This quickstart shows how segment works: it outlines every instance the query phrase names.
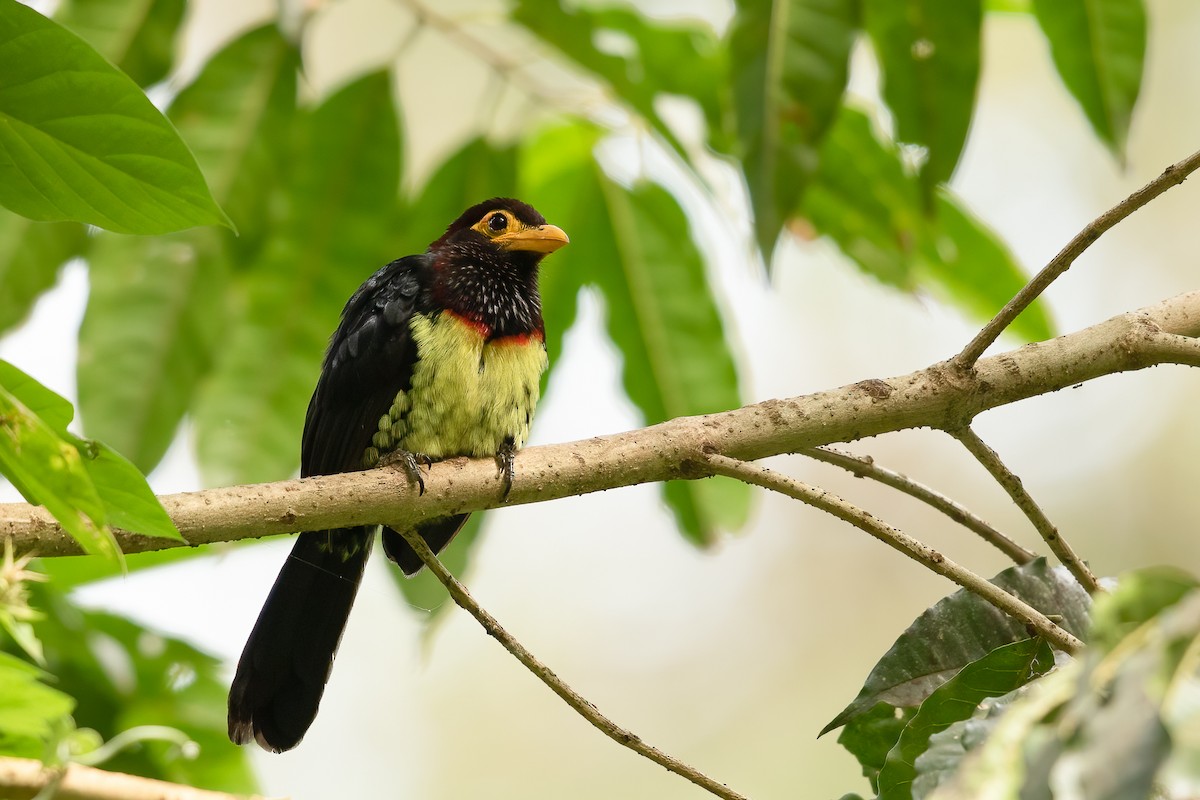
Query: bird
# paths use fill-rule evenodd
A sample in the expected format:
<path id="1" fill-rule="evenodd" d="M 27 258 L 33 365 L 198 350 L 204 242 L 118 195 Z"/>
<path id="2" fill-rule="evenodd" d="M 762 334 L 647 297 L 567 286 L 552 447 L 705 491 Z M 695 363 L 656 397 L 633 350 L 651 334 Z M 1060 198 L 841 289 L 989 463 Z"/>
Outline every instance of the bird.
<path id="1" fill-rule="evenodd" d="M 396 259 L 371 275 L 350 297 L 329 343 L 307 411 L 301 443 L 301 476 L 327 475 L 373 468 L 383 459 L 398 459 L 411 481 L 425 489 L 420 467 L 454 456 L 495 457 L 506 497 L 512 484 L 515 454 L 527 440 L 547 360 L 538 278 L 541 259 L 570 242 L 565 232 L 521 200 L 497 197 L 469 207 L 421 254 Z M 234 744 L 256 743 L 268 751 L 282 752 L 298 745 L 314 720 L 379 525 L 300 533 L 274 584 L 247 641 L 231 685 L 228 704 L 228 734 Z M 444 548 L 470 515 L 458 514 L 421 522 L 414 527 L 435 553 Z M 384 552 L 407 576 L 415 575 L 424 564 L 398 532 L 385 527 L 381 536 Z"/>

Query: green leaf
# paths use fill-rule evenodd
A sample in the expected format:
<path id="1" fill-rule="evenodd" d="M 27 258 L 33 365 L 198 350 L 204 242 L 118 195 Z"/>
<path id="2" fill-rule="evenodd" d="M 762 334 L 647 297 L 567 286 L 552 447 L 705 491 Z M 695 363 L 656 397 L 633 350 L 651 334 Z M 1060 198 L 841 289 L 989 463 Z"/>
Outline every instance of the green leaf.
<path id="1" fill-rule="evenodd" d="M 768 262 L 783 223 L 796 213 L 803 192 L 818 164 L 817 147 L 834 119 L 846 85 L 850 52 L 855 39 L 858 17 L 857 0 L 741 0 L 729 41 L 738 137 L 754 213 L 756 237 Z"/>
<path id="2" fill-rule="evenodd" d="M 1123 639 L 1198 588 L 1200 584 L 1195 578 L 1178 569 L 1170 567 L 1154 567 L 1138 570 L 1121 576 L 1117 586 L 1103 596 L 1096 604 L 1089 640 L 1101 651 L 1111 651 Z"/>
<path id="3" fill-rule="evenodd" d="M 287 146 L 288 130 L 296 116 L 296 77 L 300 59 L 295 46 L 288 42 L 273 24 L 249 31 L 224 47 L 206 63 L 202 71 L 173 101 L 167 113 L 193 151 L 215 197 L 243 233 L 232 243 L 236 253 L 246 255 L 256 252 L 270 220 L 269 203 L 271 192 L 290 171 Z"/>
<path id="4" fill-rule="evenodd" d="M 292 180 L 280 201 L 288 215 L 265 247 L 259 264 L 246 276 L 246 311 L 234 329 L 196 411 L 199 458 L 207 480 L 220 485 L 281 479 L 296 469 L 305 410 L 317 378 L 323 350 L 346 300 L 364 279 L 389 260 L 400 168 L 398 123 L 387 73 L 373 73 L 343 88 L 293 125 Z"/>
<path id="5" fill-rule="evenodd" d="M 61 266 L 68 260 L 82 251 L 86 239 L 85 228 L 75 223 L 37 223 L 0 208 L 0 332 L 10 329 L 23 320 L 39 295 L 55 283 Z"/>
<path id="6" fill-rule="evenodd" d="M 878 778 L 879 800 L 911 800 L 916 760 L 927 749 L 930 737 L 956 722 L 969 718 L 984 700 L 1006 694 L 1048 671 L 1054 664 L 1053 652 L 1047 642 L 1040 638 L 1032 638 L 999 647 L 982 658 L 967 665 L 924 700 L 915 715 L 908 723 L 896 744 L 888 754 Z"/>
<path id="7" fill-rule="evenodd" d="M 680 21 L 671 24 L 651 23 L 635 11 L 619 8 L 592 9 L 573 4 L 566 6 L 556 0 L 517 0 L 510 17 L 532 32 L 589 75 L 609 85 L 615 94 L 646 120 L 687 160 L 687 154 L 675 134 L 658 113 L 654 102 L 660 93 L 684 95 L 696 101 L 711 121 L 717 116 L 716 88 L 725 82 L 715 37 L 709 30 Z M 598 44 L 606 35 L 620 43 L 615 52 L 604 51 Z"/>
<path id="8" fill-rule="evenodd" d="M 103 442 L 84 440 L 69 436 L 83 457 L 83 464 L 104 505 L 108 521 L 122 529 L 148 536 L 184 541 L 181 534 L 146 482 L 146 478 L 134 464 Z"/>
<path id="9" fill-rule="evenodd" d="M 897 140 L 925 147 L 928 156 L 920 171 L 924 199 L 931 202 L 934 185 L 949 180 L 963 148 L 973 112 L 980 67 L 981 0 L 864 0 L 863 11 L 865 26 L 873 42 L 883 75 L 883 95 L 895 119 Z"/>
<path id="10" fill-rule="evenodd" d="M 75 220 L 126 233 L 157 234 L 200 225 L 223 225 L 229 222 L 212 199 L 193 158 L 179 136 L 134 83 L 72 33 L 15 0 L 0 0 L 0 203 L 22 215 L 41 221 Z"/>
<path id="11" fill-rule="evenodd" d="M 1096 133 L 1118 157 L 1123 159 L 1134 106 L 1139 94 L 1146 48 L 1147 30 L 1146 12 L 1142 0 L 1034 0 L 1033 7 L 1039 23 L 1049 42 L 1055 65 L 1066 86 L 1082 107 Z"/>
<path id="12" fill-rule="evenodd" d="M 889 752 L 899 739 L 907 724 L 916 712 L 912 709 L 900 709 L 882 702 L 847 723 L 836 740 L 859 761 L 864 776 L 869 780 L 873 791 L 878 793 L 878 777 Z"/>
<path id="13" fill-rule="evenodd" d="M 12 754 L 9 740 L 32 739 L 49 741 L 73 710 L 74 702 L 71 697 L 44 684 L 40 679 L 45 677 L 40 670 L 7 653 L 0 653 L 0 753 Z"/>
<path id="14" fill-rule="evenodd" d="M 964 666 L 983 657 L 1000 646 L 1029 638 L 1024 626 L 972 593 L 960 590 L 940 601 L 917 618 L 873 668 L 858 696 L 822 730 L 823 734 L 856 718 L 881 701 L 899 707 L 916 707 Z M 1060 626 L 1082 638 L 1088 627 L 1091 602 L 1085 590 L 1062 568 L 1050 569 L 1043 557 L 1027 564 L 1006 569 L 990 581 L 1046 614 L 1061 616 Z"/>
<path id="15" fill-rule="evenodd" d="M 58 22 L 91 44 L 98 52 L 142 86 L 149 86 L 165 78 L 174 62 L 175 42 L 184 14 L 185 0 L 67 0 L 56 10 L 55 17 Z"/>
<path id="16" fill-rule="evenodd" d="M 8 362 L 0 361 L 0 386 L 8 390 L 16 399 L 45 423 L 58 435 L 64 435 L 75 414 L 70 402 Z"/>
<path id="17" fill-rule="evenodd" d="M 869 118 L 857 109 L 844 106 L 822 147 L 820 168 L 805 196 L 801 210 L 812 233 L 828 235 L 863 271 L 884 283 L 908 290 L 923 285 L 980 319 L 991 319 L 1026 282 L 1027 278 L 1009 249 L 946 188 L 936 192 L 937 213 L 932 219 L 926 215 L 918 182 L 906 169 L 895 144 L 876 137 Z M 1021 315 L 1011 330 L 1026 339 L 1044 340 L 1053 334 L 1046 307 L 1039 301 Z"/>
<path id="18" fill-rule="evenodd" d="M 246 749 L 231 744 L 226 735 L 225 703 L 227 688 L 219 660 L 180 640 L 162 635 L 116 615 L 79 608 L 50 586 L 37 586 L 33 599 L 48 615 L 38 628 L 44 642 L 49 671 L 56 677 L 58 686 L 77 700 L 74 717 L 79 726 L 94 729 L 107 739 L 128 728 L 144 724 L 167 725 L 181 730 L 200 746 L 200 758 L 183 758 L 176 748 L 160 742 L 148 742 L 121 752 L 103 766 L 108 769 L 220 791 L 250 793 L 256 789 Z"/>
<path id="19" fill-rule="evenodd" d="M 11 390 L 0 384 L 0 473 L 9 479 L 28 502 L 45 507 L 86 552 L 103 556 L 119 563 L 122 556 L 106 520 L 105 510 L 77 449 L 18 399 Z M 49 390 L 35 391 L 26 383 L 25 391 L 39 399 Z M 53 411 L 57 422 L 62 412 Z"/>
<path id="20" fill-rule="evenodd" d="M 936 197 L 937 211 L 930 233 L 930 255 L 918 262 L 917 278 L 920 283 L 942 291 L 960 307 L 977 319 L 991 319 L 1028 282 L 1028 278 L 1007 246 L 963 205 L 962 201 L 946 190 L 939 190 Z M 1039 341 L 1051 338 L 1054 332 L 1045 304 L 1038 300 L 1016 318 L 1010 328 L 1011 332 L 1029 341 Z"/>
<path id="21" fill-rule="evenodd" d="M 228 267 L 214 237 L 199 231 L 154 238 L 104 234 L 96 237 L 89 255 L 90 294 L 86 313 L 80 329 L 77 374 L 80 410 L 88 436 L 104 440 L 148 474 L 165 453 L 201 379 L 207 374 L 224 334 L 227 314 L 226 293 Z"/>

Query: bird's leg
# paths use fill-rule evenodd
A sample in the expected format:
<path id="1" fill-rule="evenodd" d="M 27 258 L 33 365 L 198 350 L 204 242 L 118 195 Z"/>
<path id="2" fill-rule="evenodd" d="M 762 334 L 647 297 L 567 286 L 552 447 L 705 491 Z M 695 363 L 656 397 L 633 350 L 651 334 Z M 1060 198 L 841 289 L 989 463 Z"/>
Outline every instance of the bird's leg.
<path id="1" fill-rule="evenodd" d="M 501 500 L 506 501 L 511 490 L 515 473 L 514 458 L 517 450 L 513 438 L 509 437 L 504 440 L 495 456 L 496 464 L 502 480 L 502 491 Z"/>
<path id="2" fill-rule="evenodd" d="M 425 454 L 401 449 L 396 449 L 382 458 L 381 465 L 399 464 L 404 471 L 410 484 L 415 483 L 419 486 L 419 494 L 423 496 L 425 489 L 424 480 L 421 471 L 421 465 L 425 466 L 427 472 L 434 461 L 431 457 Z"/>

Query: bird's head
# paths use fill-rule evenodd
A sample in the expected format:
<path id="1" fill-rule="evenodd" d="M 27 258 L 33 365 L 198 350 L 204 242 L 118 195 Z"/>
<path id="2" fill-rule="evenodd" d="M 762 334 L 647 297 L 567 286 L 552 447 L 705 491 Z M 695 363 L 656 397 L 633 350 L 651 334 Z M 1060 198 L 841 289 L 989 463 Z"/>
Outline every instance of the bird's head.
<path id="1" fill-rule="evenodd" d="M 546 223 L 545 218 L 530 205 L 512 198 L 494 198 L 471 207 L 452 223 L 441 237 L 430 245 L 430 253 L 445 255 L 452 260 L 472 259 L 481 267 L 509 263 L 534 267 L 545 256 L 570 242 L 563 229 Z"/>

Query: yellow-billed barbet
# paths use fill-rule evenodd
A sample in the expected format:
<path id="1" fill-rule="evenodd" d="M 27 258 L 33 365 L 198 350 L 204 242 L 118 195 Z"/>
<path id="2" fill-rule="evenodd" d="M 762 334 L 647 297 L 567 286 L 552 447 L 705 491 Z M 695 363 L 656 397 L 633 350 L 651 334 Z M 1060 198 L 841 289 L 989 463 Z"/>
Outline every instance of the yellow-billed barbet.
<path id="1" fill-rule="evenodd" d="M 397 259 L 375 273 L 350 297 L 330 344 L 308 410 L 303 433 L 301 471 L 304 476 L 351 472 L 375 466 L 384 455 L 397 451 L 413 480 L 420 482 L 420 463 L 458 456 L 495 457 L 509 487 L 513 455 L 527 439 L 547 358 L 537 276 L 541 258 L 568 243 L 567 235 L 526 203 L 498 197 L 467 209 L 423 254 Z M 244 649 L 229 695 L 228 723 L 230 740 L 240 744 L 255 740 L 265 749 L 278 752 L 297 746 L 314 719 L 378 526 L 301 533 L 270 593 Z M 468 518 L 463 514 L 424 522 L 415 528 L 435 552 L 444 547 Z M 383 530 L 384 552 L 409 576 L 423 564 L 396 530 Z"/>

